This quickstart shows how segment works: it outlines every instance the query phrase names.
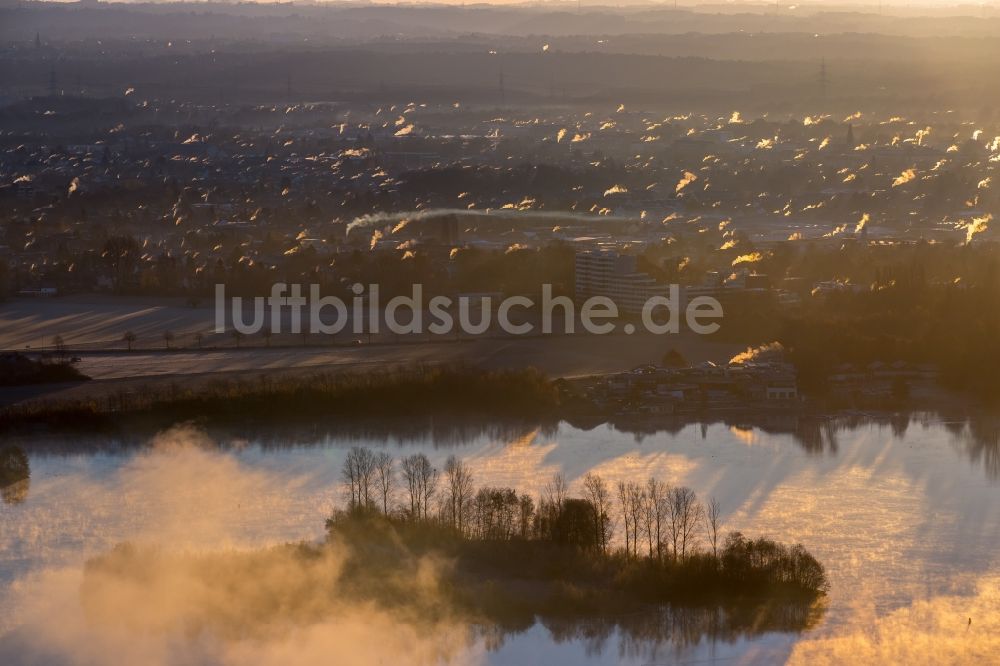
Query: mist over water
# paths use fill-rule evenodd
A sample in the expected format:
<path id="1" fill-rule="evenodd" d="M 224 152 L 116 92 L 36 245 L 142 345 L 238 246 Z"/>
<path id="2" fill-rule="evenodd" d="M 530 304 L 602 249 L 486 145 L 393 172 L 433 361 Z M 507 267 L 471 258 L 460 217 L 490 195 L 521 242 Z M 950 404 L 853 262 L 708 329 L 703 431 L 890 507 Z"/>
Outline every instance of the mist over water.
<path id="1" fill-rule="evenodd" d="M 411 663 L 433 663 L 454 658 L 463 663 L 479 662 L 465 625 L 395 616 L 372 606 L 338 602 L 336 587 L 343 552 L 331 548 L 321 559 L 304 564 L 289 549 L 253 550 L 258 546 L 318 536 L 325 511 L 322 504 L 304 515 L 296 471 L 274 473 L 230 453 L 219 453 L 201 433 L 184 428 L 157 437 L 149 450 L 121 459 L 60 459 L 68 465 L 40 478 L 35 490 L 39 502 L 25 505 L 27 516 L 5 515 L 0 539 L 3 543 L 4 637 L 0 638 L 0 662 L 75 664 L 127 663 L 162 664 L 187 663 L 264 664 L 318 663 L 336 654 L 338 663 L 368 664 L 404 658 Z M 140 554 L 122 569 L 85 566 L 84 560 L 125 541 Z M 434 594 L 434 571 L 429 562 L 424 579 L 413 584 L 426 594 Z M 311 529 L 299 531 L 309 517 L 315 519 Z M 25 562 L 28 552 L 39 553 L 35 562 Z M 46 498 L 64 498 L 49 506 Z"/>
<path id="2" fill-rule="evenodd" d="M 116 654 L 117 663 L 319 663 L 336 654 L 340 663 L 416 662 L 495 663 L 627 663 L 703 658 L 830 663 L 935 663 L 978 655 L 985 662 L 1000 649 L 1000 561 L 1000 484 L 967 432 L 931 420 L 901 427 L 864 423 L 827 433 L 826 447 L 811 448 L 792 435 L 714 424 L 637 437 L 602 426 L 588 432 L 563 425 L 551 432 L 486 430 L 440 447 L 430 438 L 333 438 L 302 447 L 213 439 L 188 427 L 161 434 L 147 447 L 56 453 L 52 446 L 28 447 L 32 474 L 26 498 L 0 506 L 0 662 L 97 664 Z M 478 484 L 508 485 L 535 494 L 556 471 L 566 474 L 572 494 L 587 471 L 597 471 L 610 482 L 656 476 L 720 500 L 726 528 L 802 543 L 826 565 L 832 586 L 822 623 L 803 635 L 773 633 L 752 637 L 679 632 L 651 634 L 640 627 L 563 627 L 538 625 L 522 633 L 494 635 L 444 611 L 431 620 L 341 599 L 335 586 L 342 553 L 335 546 L 322 561 L 303 567 L 281 543 L 322 540 L 324 520 L 341 497 L 338 474 L 349 447 L 359 443 L 401 455 L 423 450 L 438 468 L 454 452 L 471 466 Z M 143 555 L 135 571 L 84 571 L 84 562 L 126 542 Z M 439 562 L 426 562 L 413 588 L 433 599 Z"/>

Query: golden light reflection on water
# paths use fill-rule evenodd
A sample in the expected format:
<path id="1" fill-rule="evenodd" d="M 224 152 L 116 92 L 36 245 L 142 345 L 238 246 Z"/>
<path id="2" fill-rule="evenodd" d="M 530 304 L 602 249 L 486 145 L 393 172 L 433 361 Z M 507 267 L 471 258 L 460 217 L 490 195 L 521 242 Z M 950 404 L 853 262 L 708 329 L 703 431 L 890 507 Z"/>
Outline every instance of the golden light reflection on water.
<path id="1" fill-rule="evenodd" d="M 982 472 L 955 459 L 940 430 L 924 428 L 900 440 L 885 428 L 861 429 L 841 445 L 836 456 L 810 460 L 782 438 L 740 428 L 715 429 L 703 441 L 685 431 L 675 438 L 649 438 L 631 447 L 621 434 L 613 444 L 595 433 L 575 433 L 558 447 L 550 441 L 477 458 L 475 468 L 480 475 L 537 491 L 553 473 L 570 471 L 569 481 L 578 481 L 585 466 L 611 482 L 655 476 L 694 488 L 701 495 L 723 495 L 727 528 L 805 544 L 828 568 L 832 584 L 827 615 L 822 625 L 801 640 L 793 658 L 798 663 L 814 663 L 817 654 L 830 652 L 830 663 L 942 663 L 974 644 L 973 656 L 997 648 L 987 629 L 996 625 L 1000 611 L 996 590 L 998 563 L 991 554 L 1000 543 L 997 508 L 1000 488 L 983 478 Z M 952 634 L 965 608 L 982 616 L 981 633 L 955 638 Z M 935 651 L 921 644 L 936 641 L 942 636 L 950 637 Z M 964 537 L 977 530 L 982 538 L 971 543 Z M 763 455 L 746 451 L 757 444 L 764 449 Z"/>
<path id="2" fill-rule="evenodd" d="M 857 621 L 853 630 L 828 637 L 807 639 L 798 643 L 790 656 L 789 663 L 806 665 L 873 664 L 955 664 L 960 663 L 981 664 L 996 663 L 1000 652 L 1000 576 L 990 575 L 979 579 L 975 594 L 968 596 L 940 596 L 929 599 L 918 599 L 909 605 L 862 623 Z"/>
<path id="3" fill-rule="evenodd" d="M 685 428 L 677 433 L 638 437 L 601 427 L 587 432 L 563 426 L 555 435 L 533 430 L 505 440 L 483 436 L 463 446 L 387 445 L 397 458 L 421 448 L 439 468 L 450 453 L 469 462 L 478 485 L 507 485 L 537 494 L 557 471 L 565 475 L 574 493 L 586 472 L 598 472 L 611 483 L 657 477 L 721 501 L 726 528 L 805 544 L 827 567 L 833 585 L 822 625 L 799 639 L 792 658 L 798 663 L 816 663 L 822 654 L 830 663 L 935 662 L 996 651 L 1000 531 L 1000 489 L 979 464 L 969 464 L 953 433 L 927 422 L 902 433 L 883 426 L 865 426 L 829 435 L 836 446 L 819 451 L 798 445 L 791 436 L 717 426 Z M 167 438 L 154 450 L 128 456 L 84 456 L 33 460 L 32 490 L 22 504 L 0 506 L 0 601 L 4 601 L 3 584 L 33 568 L 72 563 L 80 553 L 93 555 L 124 539 L 177 540 L 200 548 L 241 547 L 321 536 L 323 519 L 338 496 L 336 485 L 348 442 L 329 447 L 262 450 L 252 445 L 230 452 L 212 450 L 203 437 L 187 433 L 181 439 L 198 441 L 189 448 Z"/>
<path id="4" fill-rule="evenodd" d="M 753 428 L 738 426 L 732 426 L 728 429 L 735 438 L 748 446 L 754 445 L 758 439 Z"/>

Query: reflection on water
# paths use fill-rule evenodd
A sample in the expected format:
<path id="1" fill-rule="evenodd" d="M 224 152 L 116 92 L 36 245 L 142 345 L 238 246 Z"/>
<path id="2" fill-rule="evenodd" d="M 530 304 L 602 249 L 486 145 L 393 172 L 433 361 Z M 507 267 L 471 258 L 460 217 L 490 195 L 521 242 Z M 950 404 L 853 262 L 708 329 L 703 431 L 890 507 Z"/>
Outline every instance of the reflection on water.
<path id="1" fill-rule="evenodd" d="M 30 487 L 30 479 L 26 478 L 19 481 L 12 483 L 0 488 L 0 499 L 6 504 L 17 504 L 22 503 L 27 499 Z"/>
<path id="2" fill-rule="evenodd" d="M 564 473 L 574 494 L 586 472 L 595 471 L 611 483 L 655 476 L 721 502 L 725 528 L 802 543 L 826 565 L 832 582 L 827 611 L 815 627 L 800 635 L 770 624 L 762 634 L 750 629 L 718 630 L 710 617 L 650 616 L 582 624 L 548 621 L 523 632 L 499 632 L 481 637 L 494 663 L 524 663 L 544 654 L 547 663 L 644 663 L 756 654 L 811 663 L 820 647 L 865 664 L 852 650 L 881 662 L 906 653 L 905 646 L 925 641 L 924 656 L 955 657 L 962 646 L 979 651 L 991 645 L 987 626 L 1000 630 L 990 581 L 1000 580 L 1000 491 L 998 463 L 1000 420 L 986 416 L 920 414 L 876 416 L 856 414 L 827 418 L 786 415 L 723 418 L 704 423 L 619 424 L 581 429 L 568 424 L 509 423 L 485 425 L 463 422 L 359 425 L 226 437 L 183 454 L 139 446 L 148 442 L 101 440 L 85 443 L 49 439 L 19 442 L 31 458 L 31 494 L 19 504 L 0 504 L 0 630 L 18 623 L 16 605 L 7 601 L 11 583 L 45 567 L 67 566 L 138 536 L 201 547 L 241 547 L 321 537 L 323 520 L 341 496 L 336 485 L 347 448 L 359 444 L 404 455 L 423 450 L 438 469 L 452 452 L 469 462 L 478 484 L 505 485 L 536 495 L 554 472 Z M 934 653 L 929 644 L 949 645 L 950 654 Z"/>
<path id="3" fill-rule="evenodd" d="M 964 452 L 974 464 L 981 465 L 990 478 L 996 480 L 1000 479 L 1000 418 L 970 420 L 967 429 L 963 428 L 961 422 L 956 422 L 959 427 L 956 431 L 959 436 L 959 443 Z"/>
<path id="4" fill-rule="evenodd" d="M 811 605 L 797 604 L 735 605 L 723 608 L 695 608 L 666 606 L 647 611 L 611 617 L 583 619 L 540 617 L 537 624 L 546 629 L 551 640 L 556 644 L 576 643 L 582 646 L 589 657 L 606 657 L 611 652 L 635 661 L 648 663 L 691 652 L 706 645 L 731 644 L 756 638 L 768 632 L 797 633 L 815 627 L 822 616 L 824 603 L 819 602 Z M 509 628 L 493 626 L 479 630 L 485 645 L 491 652 L 501 650 L 509 639 L 518 637 L 527 627 Z"/>
<path id="5" fill-rule="evenodd" d="M 941 413 L 921 412 L 871 413 L 855 412 L 826 415 L 781 411 L 723 415 L 662 417 L 606 423 L 596 420 L 565 422 L 579 430 L 603 432 L 609 427 L 619 433 L 632 436 L 634 443 L 641 444 L 646 438 L 677 434 L 696 426 L 704 439 L 712 426 L 721 425 L 759 437 L 763 435 L 789 436 L 804 452 L 820 455 L 838 455 L 840 435 L 875 426 L 887 426 L 895 438 L 904 439 L 911 426 L 941 428 L 950 434 L 960 450 L 992 479 L 1000 481 L 1000 415 L 982 412 Z M 514 443 L 535 437 L 552 438 L 560 429 L 558 421 L 484 420 L 457 417 L 397 420 L 388 417 L 383 419 L 289 425 L 278 427 L 254 427 L 250 430 L 207 431 L 208 436 L 222 449 L 237 448 L 251 442 L 265 450 L 336 445 L 346 442 L 368 445 L 405 446 L 416 444 L 444 448 L 465 446 L 474 441 L 485 439 Z M 124 452 L 132 448 L 148 446 L 151 436 L 86 438 L 54 436 L 21 440 L 21 445 L 35 453 L 76 455 L 82 451 Z"/>
<path id="6" fill-rule="evenodd" d="M 487 421 L 458 418 L 438 418 L 395 420 L 387 418 L 377 420 L 361 420 L 339 423 L 309 424 L 291 424 L 279 427 L 256 427 L 245 431 L 237 429 L 204 430 L 206 444 L 221 450 L 238 450 L 251 442 L 262 450 L 269 451 L 305 447 L 310 448 L 359 444 L 393 446 L 423 445 L 438 448 L 465 447 L 471 442 L 486 439 L 513 443 L 540 434 L 547 437 L 555 435 L 560 427 L 558 421 L 493 420 Z M 51 436 L 42 438 L 27 438 L 18 443 L 35 454 L 67 456 L 89 453 L 127 454 L 136 449 L 147 448 L 156 437 L 146 436 L 123 437 L 93 436 L 83 439 L 76 437 Z"/>
<path id="7" fill-rule="evenodd" d="M 24 502 L 27 497 L 30 483 L 30 465 L 28 456 L 20 446 L 12 445 L 0 449 L 0 499 L 7 504 L 15 504 Z"/>
<path id="8" fill-rule="evenodd" d="M 980 579 L 970 594 L 937 596 L 929 599 L 917 599 L 913 603 L 873 619 L 863 626 L 797 643 L 789 656 L 792 664 L 807 666 L 836 666 L 846 664 L 994 664 L 1000 654 L 1000 577 L 991 575 Z"/>

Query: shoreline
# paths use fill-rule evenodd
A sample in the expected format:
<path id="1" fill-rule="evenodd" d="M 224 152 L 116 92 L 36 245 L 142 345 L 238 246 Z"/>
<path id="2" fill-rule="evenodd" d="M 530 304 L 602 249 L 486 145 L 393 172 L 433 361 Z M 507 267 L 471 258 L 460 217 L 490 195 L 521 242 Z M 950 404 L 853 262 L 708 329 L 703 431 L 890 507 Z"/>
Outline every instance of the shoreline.
<path id="1" fill-rule="evenodd" d="M 249 374 L 228 379 L 207 378 L 202 381 L 139 383 L 106 394 L 67 399 L 38 399 L 0 409 L 0 431 L 13 440 L 28 442 L 41 436 L 53 440 L 80 435 L 139 442 L 176 424 L 188 424 L 218 435 L 308 442 L 339 433 L 407 439 L 464 437 L 470 432 L 495 430 L 515 438 L 525 430 L 553 431 L 562 423 L 585 430 L 603 427 L 638 435 L 679 430 L 690 425 L 720 423 L 739 430 L 759 429 L 792 434 L 805 446 L 823 445 L 823 429 L 842 421 L 873 420 L 897 427 L 901 418 L 924 414 L 944 420 L 989 420 L 998 414 L 987 405 L 971 405 L 955 393 L 948 399 L 873 400 L 867 404 L 838 404 L 832 401 L 752 402 L 719 406 L 695 405 L 667 414 L 620 413 L 581 401 L 565 380 L 552 380 L 535 370 L 490 370 L 458 364 L 424 364 L 416 366 L 361 371 Z"/>

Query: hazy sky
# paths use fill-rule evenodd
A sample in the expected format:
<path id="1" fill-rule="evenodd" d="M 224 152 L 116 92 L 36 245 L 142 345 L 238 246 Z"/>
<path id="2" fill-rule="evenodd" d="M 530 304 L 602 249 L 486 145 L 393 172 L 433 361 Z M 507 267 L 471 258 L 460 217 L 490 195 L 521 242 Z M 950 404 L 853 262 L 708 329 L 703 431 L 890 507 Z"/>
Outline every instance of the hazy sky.
<path id="1" fill-rule="evenodd" d="M 932 7 L 940 9 L 954 9 L 955 13 L 964 14 L 979 12 L 985 7 L 993 8 L 1000 0 L 986 0 L 978 2 L 958 2 L 947 0 L 874 0 L 855 2 L 836 0 L 779 0 L 772 2 L 757 0 L 713 0 L 702 2 L 695 0 L 660 1 L 656 0 L 620 0 L 616 1 L 588 0 L 549 0 L 535 1 L 513 0 L 476 0 L 469 2 L 458 0 L 407 1 L 387 0 L 292 0 L 293 4 L 307 5 L 316 4 L 359 6 L 374 5 L 430 6 L 437 5 L 465 6 L 488 5 L 559 8 L 594 7 L 613 8 L 636 7 L 669 7 L 710 9 L 743 8 L 773 9 L 776 4 L 787 10 L 827 9 L 831 8 L 850 9 L 867 9 L 890 6 L 902 8 Z M 81 0 L 87 4 L 110 2 L 120 3 L 175 2 L 185 0 Z M 214 2 L 237 4 L 237 0 L 190 0 L 196 3 Z M 263 4 L 274 4 L 277 0 L 239 0 L 243 2 L 257 2 Z M 79 2 L 80 0 L 40 0 L 47 2 Z"/>

